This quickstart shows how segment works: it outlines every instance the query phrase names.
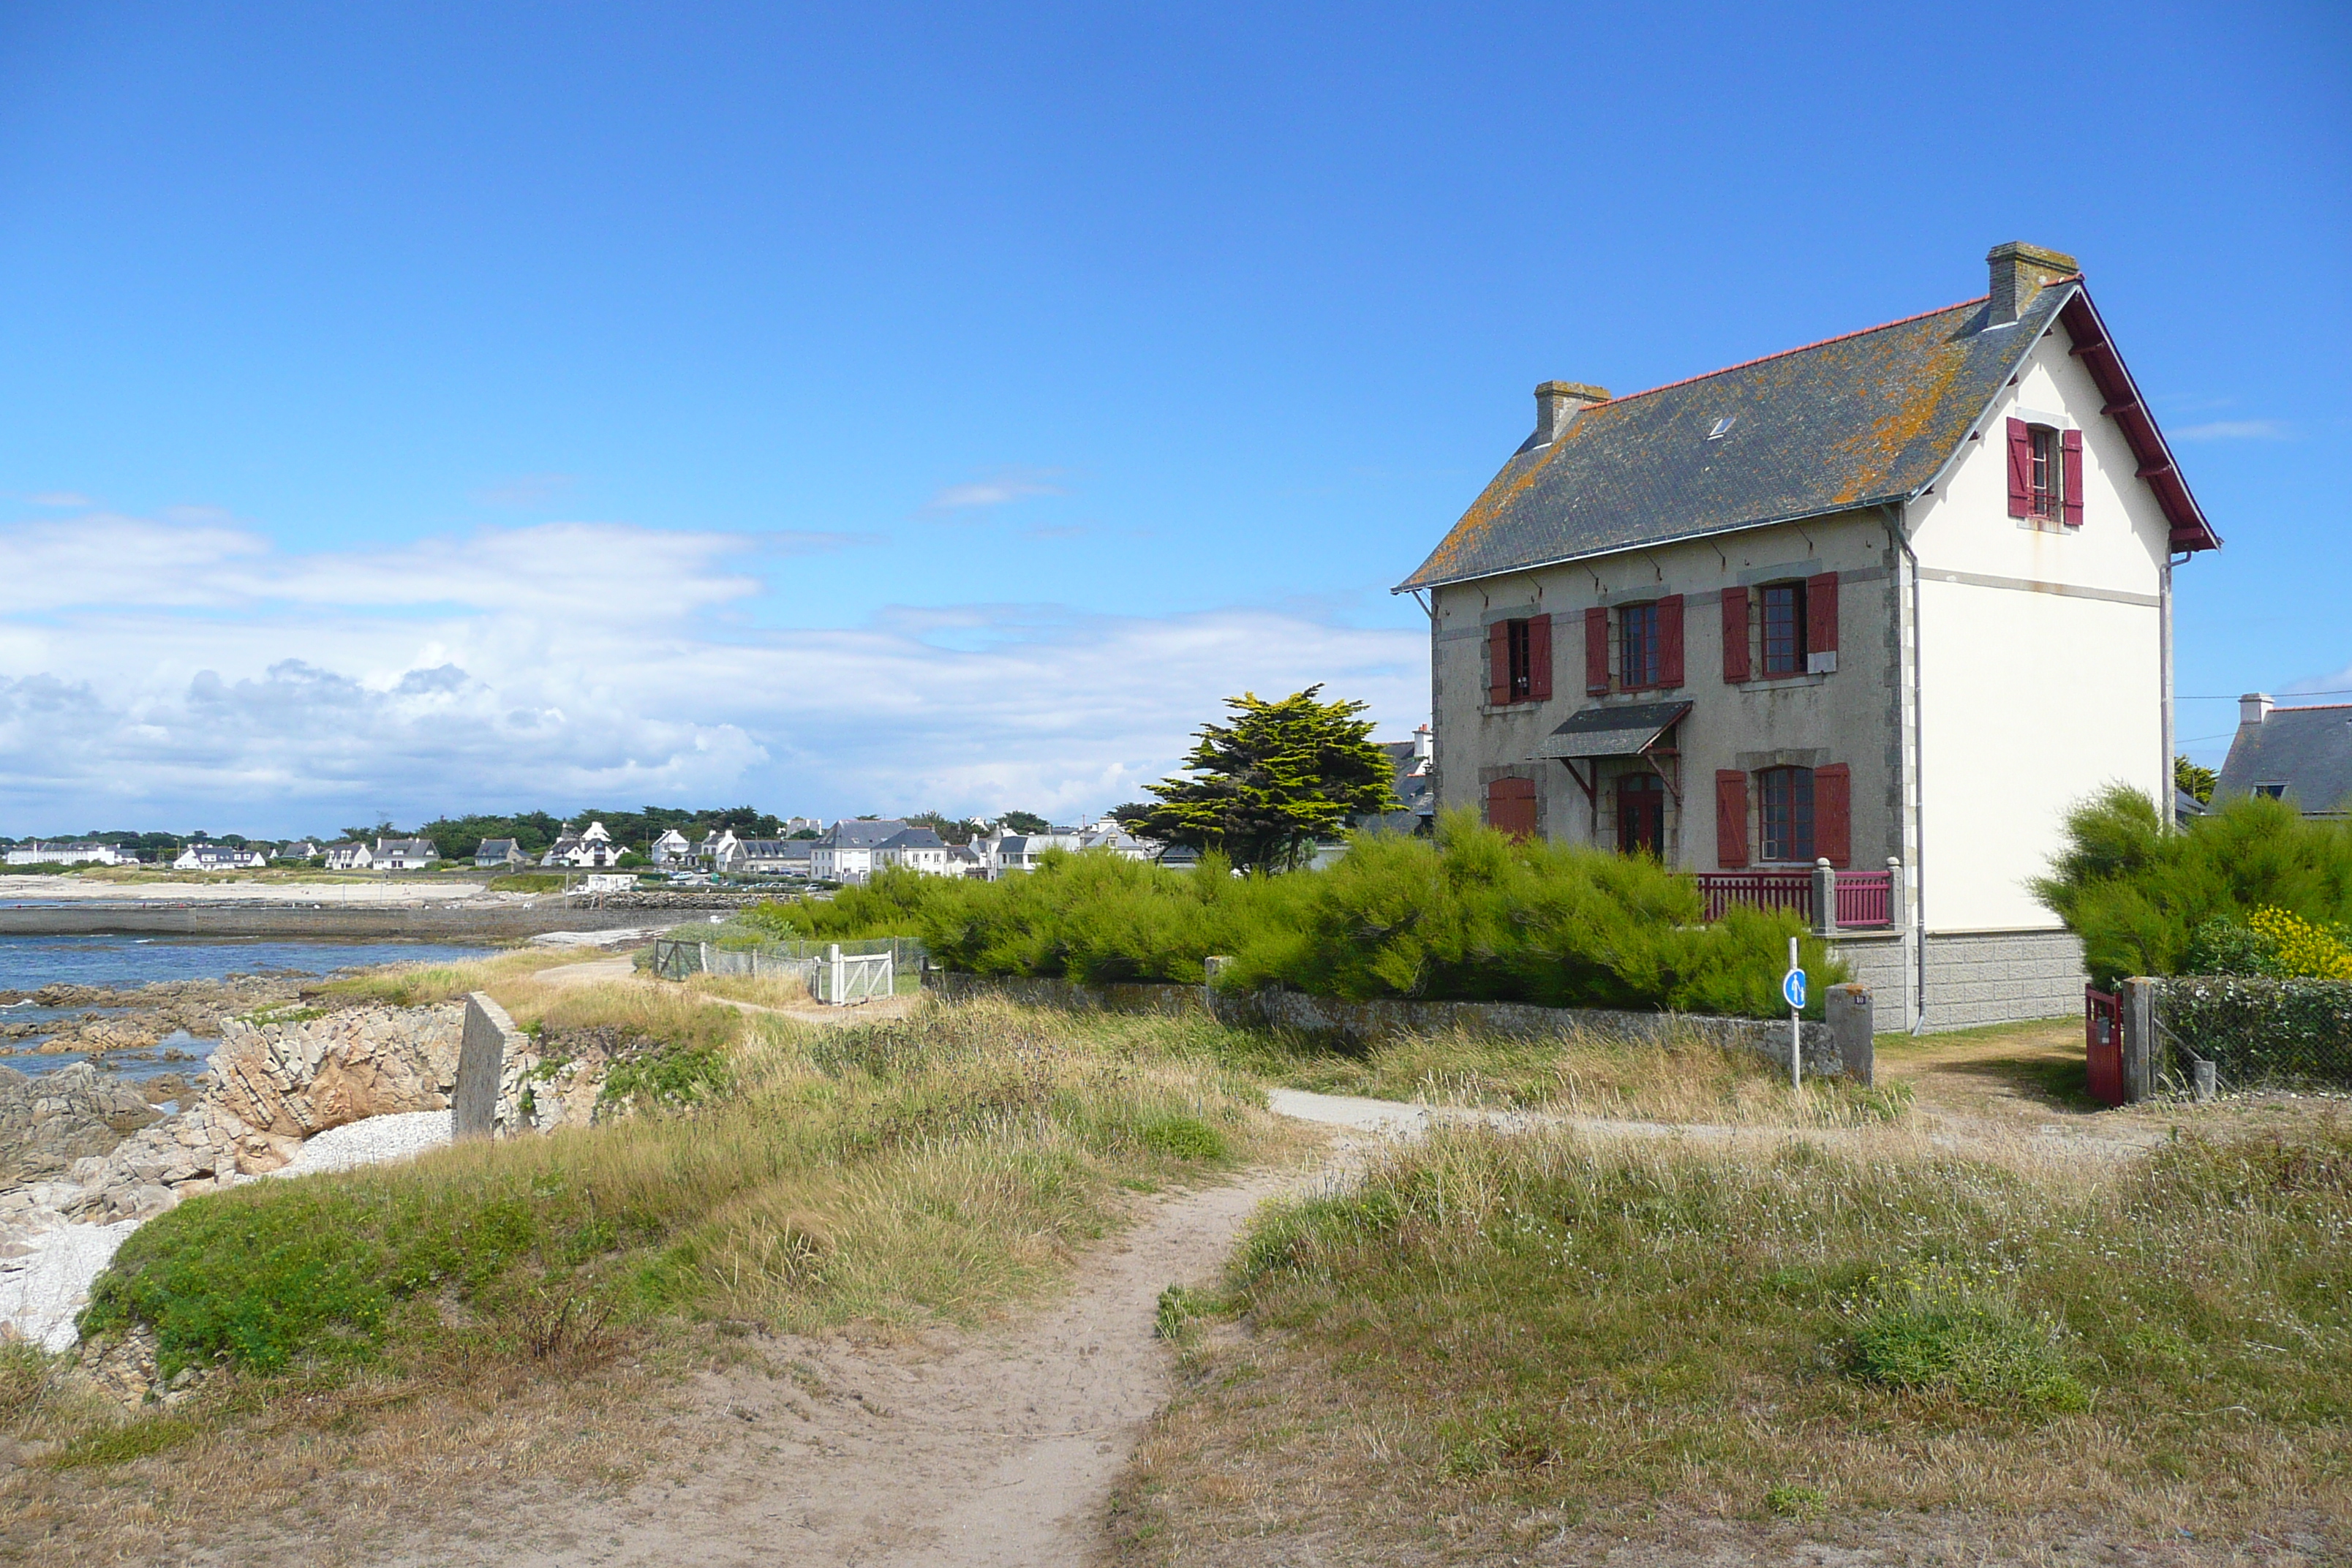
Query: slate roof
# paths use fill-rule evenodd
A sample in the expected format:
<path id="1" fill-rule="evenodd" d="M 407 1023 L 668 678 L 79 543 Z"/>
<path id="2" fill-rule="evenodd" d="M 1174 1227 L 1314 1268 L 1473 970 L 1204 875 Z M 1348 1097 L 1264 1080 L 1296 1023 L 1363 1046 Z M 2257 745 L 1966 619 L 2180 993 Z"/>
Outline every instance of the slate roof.
<path id="1" fill-rule="evenodd" d="M 1690 712 L 1693 704 L 1687 700 L 1595 708 L 1582 710 L 1555 729 L 1541 746 L 1541 756 L 1569 759 L 1635 756 L 1648 749 L 1670 727 Z"/>
<path id="2" fill-rule="evenodd" d="M 822 841 L 838 848 L 871 848 L 908 827 L 908 823 L 898 819 L 845 819 L 835 823 Z"/>
<path id="3" fill-rule="evenodd" d="M 877 847 L 888 849 L 946 848 L 946 845 L 934 829 L 928 826 L 917 826 L 905 828 L 883 840 Z"/>
<path id="4" fill-rule="evenodd" d="M 2284 785 L 2284 796 L 2307 816 L 2337 814 L 2345 811 L 2352 793 L 2352 704 L 2273 708 L 2260 725 L 2241 724 L 2216 784 L 2215 799 L 2249 794 L 2266 784 Z"/>
<path id="5" fill-rule="evenodd" d="M 1930 485 L 2046 326 L 2061 317 L 2123 427 L 2173 524 L 2173 548 L 2191 551 L 2219 544 L 2184 486 L 2077 279 L 2043 287 L 2012 326 L 1988 327 L 1989 300 L 1974 300 L 1590 406 L 1550 445 L 1523 444 L 1401 591 L 1430 587 L 1543 564 L 1895 500 Z"/>

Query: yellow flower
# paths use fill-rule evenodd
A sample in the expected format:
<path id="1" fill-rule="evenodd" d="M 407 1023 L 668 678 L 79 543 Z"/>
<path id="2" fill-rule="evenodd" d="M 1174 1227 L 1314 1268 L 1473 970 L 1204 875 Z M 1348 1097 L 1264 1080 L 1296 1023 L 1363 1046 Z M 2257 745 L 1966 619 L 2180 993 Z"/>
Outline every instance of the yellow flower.
<path id="1" fill-rule="evenodd" d="M 2286 976 L 2344 980 L 2352 980 L 2352 949 L 2336 933 L 2313 924 L 2287 911 L 2271 907 L 2257 909 L 2248 919 L 2248 926 L 2272 942 L 2278 972 Z"/>

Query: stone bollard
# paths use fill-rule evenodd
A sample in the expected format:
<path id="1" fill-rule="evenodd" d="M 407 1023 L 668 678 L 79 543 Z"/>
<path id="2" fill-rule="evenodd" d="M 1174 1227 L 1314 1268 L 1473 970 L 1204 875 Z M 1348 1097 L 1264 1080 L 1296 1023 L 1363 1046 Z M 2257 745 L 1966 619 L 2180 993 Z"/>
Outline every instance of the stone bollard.
<path id="1" fill-rule="evenodd" d="M 477 992 L 468 994 L 453 1100 L 453 1136 L 459 1140 L 491 1137 L 495 1131 L 497 1111 L 509 1042 L 520 1034 L 509 1014 L 485 993 Z"/>
<path id="2" fill-rule="evenodd" d="M 2193 1059 L 2192 1068 L 2193 1099 L 2199 1102 L 2210 1102 L 2216 1099 L 2218 1092 L 2218 1069 L 2215 1061 L 2200 1058 Z"/>
<path id="3" fill-rule="evenodd" d="M 1838 931 L 1836 885 L 1836 873 L 1829 858 L 1820 858 L 1811 871 L 1812 898 L 1814 906 L 1813 928 L 1816 933 L 1824 936 L 1835 934 Z"/>
<path id="4" fill-rule="evenodd" d="M 1850 983 L 1828 987 L 1824 994 L 1824 1012 L 1833 1052 L 1847 1079 L 1867 1087 L 1874 1082 L 1874 1011 L 1872 994 L 1866 985 Z"/>

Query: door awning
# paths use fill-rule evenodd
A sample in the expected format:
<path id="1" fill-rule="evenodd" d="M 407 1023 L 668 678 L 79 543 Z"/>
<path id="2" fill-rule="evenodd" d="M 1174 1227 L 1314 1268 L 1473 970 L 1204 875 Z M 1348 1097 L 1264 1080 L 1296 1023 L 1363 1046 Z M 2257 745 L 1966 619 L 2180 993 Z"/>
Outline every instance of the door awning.
<path id="1" fill-rule="evenodd" d="M 1542 742 L 1538 754 L 1549 759 L 1578 760 L 1637 756 L 1648 752 L 1664 732 L 1691 710 L 1691 701 L 1677 701 L 1585 709 L 1555 729 Z"/>

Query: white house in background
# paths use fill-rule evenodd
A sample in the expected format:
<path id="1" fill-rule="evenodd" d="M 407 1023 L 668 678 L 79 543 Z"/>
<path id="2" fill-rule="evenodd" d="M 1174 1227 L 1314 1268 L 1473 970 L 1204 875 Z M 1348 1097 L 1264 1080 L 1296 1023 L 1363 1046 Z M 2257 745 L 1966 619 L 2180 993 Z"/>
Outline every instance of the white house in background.
<path id="1" fill-rule="evenodd" d="M 1081 847 L 1082 831 L 1077 827 L 1052 826 L 1043 833 L 1023 834 L 1011 832 L 1000 822 L 984 837 L 974 841 L 973 847 L 980 857 L 986 879 L 999 879 L 1008 874 L 1034 870 L 1048 849 L 1058 848 L 1074 852 Z"/>
<path id="2" fill-rule="evenodd" d="M 649 857 L 655 868 L 664 870 L 680 868 L 692 863 L 695 858 L 691 843 L 682 833 L 673 827 L 663 832 L 651 845 Z"/>
<path id="3" fill-rule="evenodd" d="M 110 866 L 138 863 L 135 854 L 124 851 L 110 844 L 93 842 L 34 841 L 11 847 L 6 852 L 6 864 L 16 866 L 28 865 L 73 865 L 92 864 Z"/>
<path id="4" fill-rule="evenodd" d="M 826 825 L 819 819 L 803 816 L 795 816 L 784 821 L 782 830 L 784 837 L 791 837 L 804 834 L 821 834 Z"/>
<path id="5" fill-rule="evenodd" d="M 326 846 L 323 853 L 326 868 L 332 870 L 362 870 L 373 868 L 373 852 L 369 845 L 358 841 L 345 840 Z"/>
<path id="6" fill-rule="evenodd" d="M 786 876 L 804 879 L 809 876 L 813 858 L 814 840 L 783 838 L 780 839 L 746 839 L 740 841 L 740 869 L 749 875 Z"/>
<path id="7" fill-rule="evenodd" d="M 486 838 L 480 842 L 474 856 L 476 868 L 510 869 L 530 865 L 530 857 L 521 848 L 518 840 L 511 837 Z"/>
<path id="8" fill-rule="evenodd" d="M 1841 922 L 1877 931 L 1840 943 L 1841 954 L 1877 993 L 1881 1026 L 1954 1026 L 2069 1013 L 2082 1006 L 2082 949 L 2028 887 L 2060 847 L 2069 807 L 2118 780 L 2161 805 L 2173 799 L 2170 654 L 2175 567 L 2221 542 L 2197 506 L 2072 257 L 2011 242 L 1990 251 L 1988 296 L 1621 397 L 1580 383 L 1543 383 L 1537 427 L 1400 591 L 1420 596 L 1431 620 L 1435 801 L 1516 835 L 1646 854 L 1698 876 L 1708 897 L 1741 900 L 1766 885 L 1804 893 L 1818 861 L 1836 873 Z"/>
<path id="9" fill-rule="evenodd" d="M 876 868 L 901 868 L 926 875 L 947 876 L 961 874 L 951 862 L 949 845 L 929 826 L 908 826 L 879 842 L 873 847 Z"/>
<path id="10" fill-rule="evenodd" d="M 437 847 L 433 840 L 424 838 L 379 838 L 374 846 L 373 868 L 383 871 L 397 871 L 425 869 L 440 858 Z"/>
<path id="11" fill-rule="evenodd" d="M 323 854 L 323 847 L 313 841 L 306 840 L 289 841 L 278 848 L 272 858 L 283 861 L 307 860 L 317 858 Z"/>
<path id="12" fill-rule="evenodd" d="M 694 858 L 703 867 L 713 873 L 730 873 L 740 870 L 744 858 L 743 843 L 731 829 L 719 829 L 708 834 L 692 847 Z"/>
<path id="13" fill-rule="evenodd" d="M 860 885 L 869 880 L 877 865 L 875 850 L 885 841 L 909 826 L 899 819 L 841 819 L 812 843 L 810 875 L 813 879 Z"/>
<path id="14" fill-rule="evenodd" d="M 578 868 L 609 868 L 616 863 L 623 850 L 613 842 L 601 821 L 592 821 L 586 829 L 574 833 L 567 823 L 561 825 L 558 837 L 542 857 L 541 864 L 545 867 Z"/>
<path id="15" fill-rule="evenodd" d="M 173 869 L 208 871 L 223 871 L 257 868 L 266 866 L 268 858 L 258 849 L 201 841 L 185 847 L 171 865 Z"/>
<path id="16" fill-rule="evenodd" d="M 1141 861 L 1152 858 L 1155 847 L 1136 837 L 1115 819 L 1107 817 L 1091 824 L 1082 824 L 1077 834 L 1079 850 L 1102 850 L 1116 854 L 1124 858 Z"/>

